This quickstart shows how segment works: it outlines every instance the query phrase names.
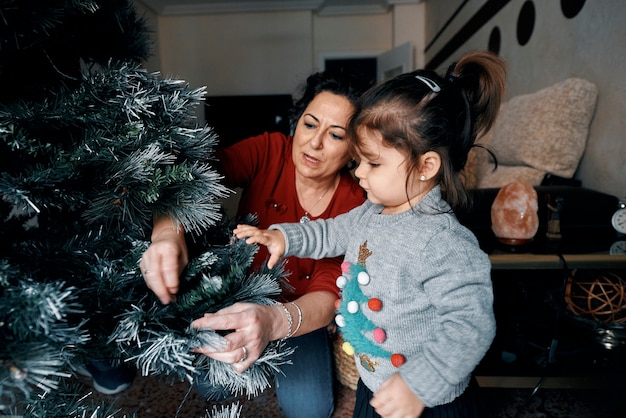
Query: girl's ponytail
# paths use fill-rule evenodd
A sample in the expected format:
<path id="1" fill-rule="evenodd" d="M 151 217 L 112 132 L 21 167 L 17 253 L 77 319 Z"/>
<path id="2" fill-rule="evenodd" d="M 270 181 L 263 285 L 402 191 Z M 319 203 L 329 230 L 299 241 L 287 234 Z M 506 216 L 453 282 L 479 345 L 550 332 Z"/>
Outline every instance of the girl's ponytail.
<path id="1" fill-rule="evenodd" d="M 500 107 L 506 86 L 506 65 L 504 60 L 493 53 L 481 51 L 475 51 L 465 55 L 457 62 L 451 65 L 445 77 L 447 82 L 458 83 L 467 98 L 475 125 L 474 132 L 476 136 L 486 133 L 494 123 Z"/>

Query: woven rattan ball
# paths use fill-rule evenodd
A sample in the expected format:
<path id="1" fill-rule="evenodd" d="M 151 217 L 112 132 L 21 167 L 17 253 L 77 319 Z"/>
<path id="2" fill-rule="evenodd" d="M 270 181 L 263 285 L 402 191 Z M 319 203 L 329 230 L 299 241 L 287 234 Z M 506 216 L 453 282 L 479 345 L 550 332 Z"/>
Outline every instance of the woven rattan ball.
<path id="1" fill-rule="evenodd" d="M 601 322 L 626 323 L 626 281 L 616 274 L 611 272 L 590 270 L 573 270 L 568 279 L 565 291 L 565 300 L 568 307 L 574 314 Z"/>

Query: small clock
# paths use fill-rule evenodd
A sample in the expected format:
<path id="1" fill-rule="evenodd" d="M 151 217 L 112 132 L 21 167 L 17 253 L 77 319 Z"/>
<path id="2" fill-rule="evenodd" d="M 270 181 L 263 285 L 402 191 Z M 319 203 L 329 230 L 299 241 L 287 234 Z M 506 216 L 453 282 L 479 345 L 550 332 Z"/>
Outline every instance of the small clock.
<path id="1" fill-rule="evenodd" d="M 610 248 L 610 254 L 613 255 L 626 254 L 626 240 L 621 240 L 613 243 Z"/>
<path id="2" fill-rule="evenodd" d="M 624 199 L 619 201 L 619 207 L 613 215 L 611 221 L 613 227 L 619 234 L 626 235 L 626 199 Z"/>

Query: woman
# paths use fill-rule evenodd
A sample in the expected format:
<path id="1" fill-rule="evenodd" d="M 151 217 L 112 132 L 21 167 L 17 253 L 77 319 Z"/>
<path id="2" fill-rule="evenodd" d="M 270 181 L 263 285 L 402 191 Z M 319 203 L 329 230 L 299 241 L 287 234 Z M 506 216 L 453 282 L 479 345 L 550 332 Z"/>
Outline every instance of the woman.
<path id="1" fill-rule="evenodd" d="M 238 210 L 238 215 L 257 214 L 261 229 L 274 223 L 301 221 L 334 217 L 360 205 L 365 195 L 346 168 L 350 158 L 345 136 L 346 128 L 356 100 L 370 85 L 357 78 L 331 73 L 317 73 L 308 77 L 303 96 L 295 102 L 292 119 L 293 137 L 277 133 L 268 133 L 242 141 L 217 153 L 220 171 L 224 174 L 226 186 L 243 188 Z M 279 402 L 286 417 L 330 417 L 334 409 L 332 348 L 325 328 L 334 317 L 334 303 L 338 296 L 335 280 L 341 273 L 339 259 L 314 260 L 290 258 L 284 268 L 290 273 L 288 280 L 293 290 L 283 293 L 283 303 L 272 306 L 238 303 L 213 314 L 208 314 L 193 322 L 195 327 L 236 330 L 225 337 L 230 341 L 224 352 L 202 352 L 214 359 L 230 363 L 239 371 L 244 371 L 258 358 L 269 341 L 291 337 L 286 343 L 296 348 L 291 365 L 286 365 L 276 377 L 276 390 Z M 183 233 L 172 219 L 155 220 L 151 245 L 143 255 L 140 266 L 148 286 L 165 304 L 173 301 L 178 290 L 178 277 L 189 260 Z M 265 248 L 260 248 L 254 263 L 258 268 L 269 256 Z"/>

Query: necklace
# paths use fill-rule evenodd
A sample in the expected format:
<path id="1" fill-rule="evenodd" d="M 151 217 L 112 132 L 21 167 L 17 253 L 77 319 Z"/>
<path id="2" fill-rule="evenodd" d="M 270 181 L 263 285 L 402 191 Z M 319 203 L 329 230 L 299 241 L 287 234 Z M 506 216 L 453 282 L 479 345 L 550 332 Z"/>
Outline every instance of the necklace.
<path id="1" fill-rule="evenodd" d="M 328 191 L 334 187 L 334 182 L 333 185 L 325 190 L 324 192 L 318 199 L 315 203 L 309 210 L 311 211 L 315 208 L 328 192 Z M 310 222 L 311 218 L 310 220 L 309 214 L 310 215 L 309 211 L 305 210 L 304 214 L 300 219 L 300 223 L 305 223 Z"/>

